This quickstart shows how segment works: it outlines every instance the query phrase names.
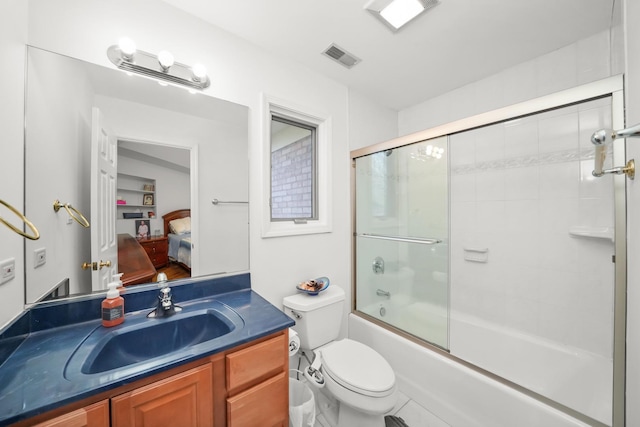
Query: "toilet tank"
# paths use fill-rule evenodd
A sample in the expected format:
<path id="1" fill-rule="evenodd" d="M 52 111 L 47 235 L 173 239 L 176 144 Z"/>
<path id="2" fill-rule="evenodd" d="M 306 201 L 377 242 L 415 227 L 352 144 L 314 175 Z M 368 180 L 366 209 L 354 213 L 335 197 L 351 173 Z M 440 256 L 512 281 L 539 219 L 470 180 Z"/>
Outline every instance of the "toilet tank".
<path id="1" fill-rule="evenodd" d="M 283 298 L 283 304 L 285 313 L 296 321 L 294 328 L 300 338 L 301 348 L 311 350 L 319 347 L 334 340 L 338 337 L 343 316 L 343 308 L 345 296 L 344 292 L 339 286 L 330 286 L 325 290 L 314 296 L 303 293 L 299 293 Z"/>

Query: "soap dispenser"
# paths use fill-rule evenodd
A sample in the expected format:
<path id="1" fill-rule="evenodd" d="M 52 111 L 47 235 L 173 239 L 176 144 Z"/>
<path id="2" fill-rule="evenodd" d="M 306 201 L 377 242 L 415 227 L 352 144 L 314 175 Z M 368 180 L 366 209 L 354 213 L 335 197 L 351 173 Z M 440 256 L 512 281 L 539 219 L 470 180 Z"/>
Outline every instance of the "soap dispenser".
<path id="1" fill-rule="evenodd" d="M 120 288 L 123 287 L 123 283 L 121 279 L 121 278 L 124 273 L 113 274 L 113 283 L 117 284 L 116 285 L 116 288 Z"/>
<path id="2" fill-rule="evenodd" d="M 105 327 L 110 327 L 118 325 L 124 322 L 124 298 L 121 297 L 117 287 L 123 283 L 119 280 L 121 273 L 113 276 L 115 280 L 107 285 L 108 287 L 106 298 L 102 303 L 102 325 Z"/>

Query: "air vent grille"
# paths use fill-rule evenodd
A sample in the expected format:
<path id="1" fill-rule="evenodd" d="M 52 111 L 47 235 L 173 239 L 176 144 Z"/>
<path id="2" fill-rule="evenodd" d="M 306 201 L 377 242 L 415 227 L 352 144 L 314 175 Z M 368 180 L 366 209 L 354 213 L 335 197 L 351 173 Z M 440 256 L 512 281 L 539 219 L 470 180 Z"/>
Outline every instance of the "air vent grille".
<path id="1" fill-rule="evenodd" d="M 344 66 L 350 68 L 357 64 L 361 60 L 353 55 L 349 53 L 345 50 L 334 44 L 332 44 L 322 53 Z"/>

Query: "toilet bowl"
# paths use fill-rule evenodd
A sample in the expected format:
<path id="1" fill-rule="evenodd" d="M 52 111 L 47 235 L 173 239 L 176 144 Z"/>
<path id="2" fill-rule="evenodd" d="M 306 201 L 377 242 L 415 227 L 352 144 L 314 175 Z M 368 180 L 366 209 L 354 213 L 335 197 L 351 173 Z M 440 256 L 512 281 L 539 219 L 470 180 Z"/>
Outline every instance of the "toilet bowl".
<path id="1" fill-rule="evenodd" d="M 384 414 L 388 413 L 395 405 L 397 400 L 397 389 L 395 375 L 389 363 L 377 352 L 364 344 L 348 339 L 337 340 L 343 314 L 344 292 L 340 287 L 331 286 L 325 291 L 315 296 L 300 294 L 285 297 L 283 303 L 285 313 L 291 316 L 297 323 L 293 328 L 298 334 L 303 352 L 315 355 L 311 368 L 320 372 L 322 379 L 314 384 L 314 377 L 308 376 L 311 384 L 324 386 L 323 391 L 338 402 L 337 427 L 384 427 Z"/>
<path id="2" fill-rule="evenodd" d="M 327 388 L 340 403 L 360 412 L 378 417 L 383 425 L 382 416 L 393 408 L 397 400 L 395 375 L 391 367 L 383 357 L 368 346 L 353 340 L 344 339 L 330 344 L 321 348 L 319 352 L 322 358 L 321 370 L 323 374 Z M 344 423 L 345 411 L 341 407 L 340 414 L 340 425 L 350 425 Z M 361 419 L 361 414 L 356 414 L 357 419 Z M 372 425 L 369 417 L 365 418 L 370 421 L 368 425 Z"/>

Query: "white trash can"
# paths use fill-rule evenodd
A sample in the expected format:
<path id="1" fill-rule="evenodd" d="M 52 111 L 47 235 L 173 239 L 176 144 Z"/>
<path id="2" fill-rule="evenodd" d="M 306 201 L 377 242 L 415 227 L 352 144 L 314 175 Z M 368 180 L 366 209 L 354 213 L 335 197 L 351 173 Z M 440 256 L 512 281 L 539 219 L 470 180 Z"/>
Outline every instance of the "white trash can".
<path id="1" fill-rule="evenodd" d="M 315 422 L 316 415 L 314 394 L 308 385 L 301 381 L 290 377 L 289 380 L 289 427 L 313 427 Z"/>

